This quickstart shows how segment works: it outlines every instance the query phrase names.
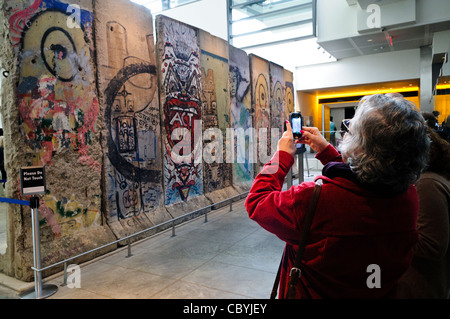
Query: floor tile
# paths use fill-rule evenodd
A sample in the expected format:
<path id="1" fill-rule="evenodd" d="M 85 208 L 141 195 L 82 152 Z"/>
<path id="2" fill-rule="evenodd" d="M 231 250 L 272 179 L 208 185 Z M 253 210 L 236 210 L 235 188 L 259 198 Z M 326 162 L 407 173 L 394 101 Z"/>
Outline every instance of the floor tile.
<path id="1" fill-rule="evenodd" d="M 183 281 L 200 284 L 210 288 L 236 293 L 251 298 L 267 298 L 273 286 L 274 274 L 264 271 L 243 267 L 237 266 L 215 261 L 205 263 L 205 264 L 183 278 Z"/>

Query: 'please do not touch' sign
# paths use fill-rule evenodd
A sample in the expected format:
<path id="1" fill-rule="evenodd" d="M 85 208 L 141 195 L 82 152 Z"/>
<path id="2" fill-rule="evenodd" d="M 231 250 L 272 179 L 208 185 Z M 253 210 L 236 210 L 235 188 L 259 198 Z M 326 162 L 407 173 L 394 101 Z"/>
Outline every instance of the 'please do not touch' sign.
<path id="1" fill-rule="evenodd" d="M 40 167 L 34 166 L 36 167 L 22 167 L 20 170 L 21 192 L 22 195 L 31 195 L 42 194 L 46 192 L 45 167 Z"/>

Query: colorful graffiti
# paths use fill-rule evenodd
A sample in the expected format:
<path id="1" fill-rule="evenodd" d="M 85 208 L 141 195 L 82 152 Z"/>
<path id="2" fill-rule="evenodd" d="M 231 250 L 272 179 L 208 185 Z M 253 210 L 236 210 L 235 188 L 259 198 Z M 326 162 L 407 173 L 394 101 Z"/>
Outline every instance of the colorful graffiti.
<path id="1" fill-rule="evenodd" d="M 285 110 L 286 118 L 289 118 L 289 114 L 295 111 L 294 93 L 293 78 L 293 73 L 287 70 L 284 70 L 285 91 L 285 97 L 286 105 Z"/>
<path id="2" fill-rule="evenodd" d="M 284 129 L 284 123 L 288 117 L 286 117 L 285 108 L 286 110 L 286 100 L 284 75 L 284 69 L 280 66 L 270 62 L 270 74 L 271 90 L 270 88 L 271 96 L 271 128 L 278 128 L 281 133 Z"/>
<path id="3" fill-rule="evenodd" d="M 97 209 L 92 209 L 88 207 L 85 207 L 85 203 L 77 200 L 75 195 L 71 195 L 70 199 L 64 197 L 60 200 L 51 195 L 45 195 L 41 201 L 39 212 L 44 219 L 47 226 L 51 228 L 52 232 L 56 238 L 58 238 L 73 234 L 79 230 L 88 228 L 95 224 L 100 215 Z"/>
<path id="4" fill-rule="evenodd" d="M 271 98 L 270 91 L 270 86 L 269 82 L 270 78 L 269 67 L 269 62 L 255 55 L 250 55 L 252 86 L 252 106 L 255 111 L 254 119 L 255 121 L 254 126 L 257 136 L 257 152 L 258 156 L 256 168 L 258 173 L 262 168 L 264 164 L 270 160 L 271 140 L 271 124 L 270 120 L 271 116 L 270 99 Z"/>
<path id="5" fill-rule="evenodd" d="M 20 78 L 17 91 L 19 108 L 19 118 L 26 143 L 32 150 L 38 153 L 38 164 L 44 165 L 50 163 L 54 154 L 68 149 L 80 153 L 80 162 L 100 170 L 100 165 L 89 156 L 89 146 L 93 143 L 98 113 L 98 104 L 95 88 L 95 77 L 92 59 L 93 45 L 91 35 L 93 14 L 85 10 L 80 10 L 80 23 L 75 27 L 69 27 L 67 22 L 71 15 L 67 11 L 68 5 L 54 1 L 34 1 L 30 7 L 14 13 L 10 19 L 11 36 L 20 57 Z"/>
<path id="6" fill-rule="evenodd" d="M 235 134 L 234 139 L 234 143 L 236 158 L 233 165 L 233 184 L 240 183 L 252 180 L 254 175 L 253 169 L 253 165 L 250 160 L 251 151 L 250 144 L 250 137 L 249 130 L 253 127 L 251 110 L 250 79 L 249 59 L 245 51 L 230 46 L 229 50 L 230 54 L 229 65 L 230 87 L 230 127 L 234 129 Z"/>
<path id="7" fill-rule="evenodd" d="M 203 130 L 204 132 L 208 130 L 212 134 L 204 134 L 207 136 L 203 141 L 203 147 L 205 150 L 205 161 L 203 162 L 204 178 L 204 186 L 205 192 L 211 192 L 225 187 L 225 172 L 224 155 L 225 151 L 223 141 L 223 134 L 218 128 L 217 105 L 216 90 L 214 76 L 214 70 L 208 68 L 208 73 L 202 68 L 202 90 L 203 94 L 202 105 L 202 114 Z"/>
<path id="8" fill-rule="evenodd" d="M 230 127 L 229 118 L 229 95 L 228 91 L 229 81 L 228 50 L 228 43 L 201 30 L 199 33 L 201 52 L 202 78 L 202 97 L 203 143 L 203 158 L 204 186 L 205 194 L 213 192 L 231 186 L 232 178 L 232 165 L 226 162 L 226 148 L 227 140 L 226 129 Z"/>
<path id="9" fill-rule="evenodd" d="M 196 163 L 195 159 L 200 158 L 201 146 L 201 138 L 197 144 L 194 134 L 195 121 L 201 120 L 202 116 L 201 99 L 202 94 L 199 50 L 196 29 L 164 17 L 157 16 L 157 30 L 159 38 L 158 46 L 161 82 L 162 86 L 160 92 L 165 134 L 163 135 L 164 151 L 164 181 L 166 194 L 165 201 L 167 205 L 173 204 L 203 194 L 203 170 L 202 163 Z M 173 152 L 176 144 L 184 142 L 188 144 L 189 153 Z M 189 133 L 180 139 L 176 139 L 182 130 Z"/>

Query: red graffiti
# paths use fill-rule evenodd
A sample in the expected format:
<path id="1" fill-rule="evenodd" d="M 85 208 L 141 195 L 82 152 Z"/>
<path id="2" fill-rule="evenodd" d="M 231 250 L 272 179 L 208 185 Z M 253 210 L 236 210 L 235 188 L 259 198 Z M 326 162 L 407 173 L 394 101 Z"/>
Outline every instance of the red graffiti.
<path id="1" fill-rule="evenodd" d="M 33 4 L 27 8 L 21 11 L 14 13 L 9 19 L 11 35 L 11 39 L 14 46 L 20 43 L 23 31 L 29 22 L 31 18 L 38 10 L 43 0 L 35 0 Z"/>

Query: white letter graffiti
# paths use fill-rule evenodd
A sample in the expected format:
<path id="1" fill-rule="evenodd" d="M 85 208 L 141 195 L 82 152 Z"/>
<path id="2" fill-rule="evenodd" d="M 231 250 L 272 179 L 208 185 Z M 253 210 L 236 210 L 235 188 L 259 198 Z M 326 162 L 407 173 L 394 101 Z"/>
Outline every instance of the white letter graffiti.
<path id="1" fill-rule="evenodd" d="M 78 5 L 73 4 L 69 4 L 66 10 L 66 12 L 71 14 L 67 19 L 67 27 L 71 29 L 76 28 L 81 28 L 81 13 L 80 6 Z"/>

